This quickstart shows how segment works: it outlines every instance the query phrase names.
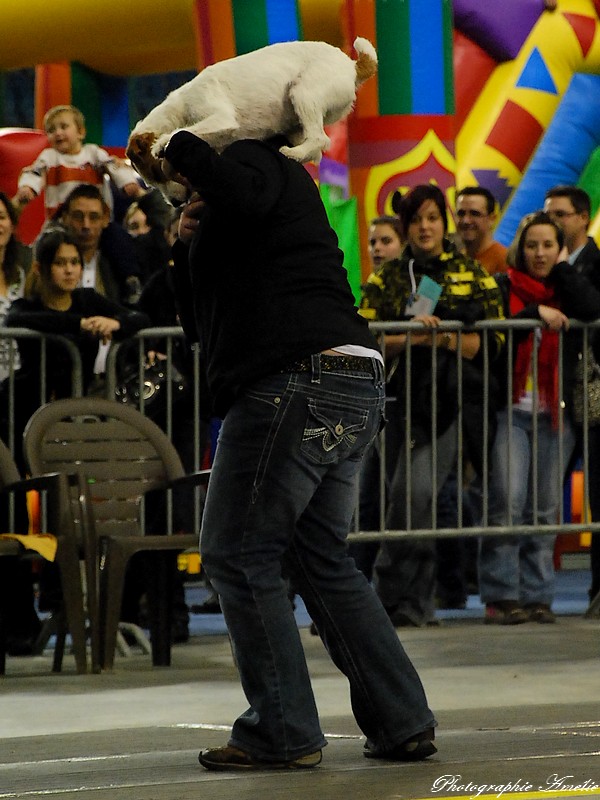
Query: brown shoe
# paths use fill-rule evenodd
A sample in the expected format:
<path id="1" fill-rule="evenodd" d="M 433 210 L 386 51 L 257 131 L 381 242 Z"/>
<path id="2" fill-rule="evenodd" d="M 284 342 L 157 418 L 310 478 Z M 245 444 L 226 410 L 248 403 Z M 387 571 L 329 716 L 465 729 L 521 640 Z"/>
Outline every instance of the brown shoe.
<path id="1" fill-rule="evenodd" d="M 556 623 L 556 617 L 548 604 L 536 603 L 538 604 L 529 604 L 524 607 L 524 609 L 529 615 L 529 620 L 542 624 L 549 624 Z"/>
<path id="2" fill-rule="evenodd" d="M 321 750 L 287 761 L 267 761 L 255 758 L 250 754 L 230 745 L 201 751 L 198 758 L 201 765 L 210 770 L 220 771 L 237 770 L 267 770 L 290 769 L 307 769 L 315 767 L 321 762 L 322 758 Z"/>
<path id="3" fill-rule="evenodd" d="M 530 620 L 530 614 L 526 611 L 515 601 L 499 601 L 486 604 L 484 624 L 507 625 L 513 625 L 525 623 Z"/>

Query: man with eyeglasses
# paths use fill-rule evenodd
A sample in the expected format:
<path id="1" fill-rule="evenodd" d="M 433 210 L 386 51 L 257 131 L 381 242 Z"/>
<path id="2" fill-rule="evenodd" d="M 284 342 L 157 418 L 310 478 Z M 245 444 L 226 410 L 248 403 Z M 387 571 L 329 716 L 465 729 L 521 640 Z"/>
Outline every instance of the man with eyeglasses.
<path id="1" fill-rule="evenodd" d="M 579 187 L 567 185 L 561 185 L 548 190 L 545 197 L 544 210 L 563 229 L 569 261 L 577 272 L 588 276 L 596 288 L 600 291 L 600 251 L 593 238 L 588 235 L 588 230 L 591 213 L 591 203 L 589 195 Z M 593 426 L 588 429 L 590 509 L 593 521 L 600 520 L 600 426 Z M 600 533 L 592 535 L 591 556 L 591 583 L 589 595 L 591 601 L 600 591 Z M 594 351 L 597 359 L 599 338 L 597 330 L 594 337 Z"/>
<path id="2" fill-rule="evenodd" d="M 554 187 L 546 192 L 544 210 L 563 230 L 565 238 L 565 245 L 569 254 L 568 261 L 573 264 L 579 273 L 589 274 L 594 283 L 600 284 L 600 251 L 593 239 L 588 233 L 591 211 L 591 203 L 589 195 L 580 187 L 564 185 Z"/>
<path id="3" fill-rule="evenodd" d="M 478 261 L 490 275 L 507 271 L 506 254 L 507 248 L 492 238 L 497 219 L 496 208 L 496 201 L 492 193 L 485 187 L 471 186 L 464 188 L 457 193 L 456 202 L 456 211 L 457 229 L 463 244 L 463 248 L 468 256 Z"/>

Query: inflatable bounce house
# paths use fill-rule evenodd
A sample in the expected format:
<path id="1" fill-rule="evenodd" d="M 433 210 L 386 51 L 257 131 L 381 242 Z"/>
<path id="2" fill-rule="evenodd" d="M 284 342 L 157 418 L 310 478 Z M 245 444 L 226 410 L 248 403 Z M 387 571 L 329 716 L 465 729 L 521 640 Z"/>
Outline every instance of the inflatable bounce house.
<path id="1" fill-rule="evenodd" d="M 128 0 L 63 0 L 59 5 L 40 0 L 4 0 L 0 71 L 35 66 L 35 119 L 39 128 L 45 110 L 58 103 L 75 103 L 86 115 L 88 140 L 122 152 L 131 126 L 129 89 L 131 76 L 195 69 L 282 40 L 321 39 L 348 50 L 357 34 L 373 41 L 379 53 L 379 74 L 362 88 L 351 118 L 330 131 L 334 145 L 318 167 L 312 168 L 341 241 L 352 285 L 356 292 L 361 281 L 361 263 L 367 271 L 365 232 L 370 217 L 390 212 L 392 192 L 433 180 L 445 191 L 451 208 L 457 186 L 484 185 L 495 194 L 502 209 L 496 238 L 508 244 L 522 215 L 541 206 L 546 188 L 559 183 L 579 184 L 592 196 L 594 216 L 591 233 L 600 237 L 600 0 L 559 0 L 555 10 L 547 10 L 545 0 L 276 0 Z M 41 130 L 0 129 L 0 188 L 13 195 L 19 171 L 46 145 Z M 22 216 L 20 234 L 30 242 L 41 224 L 42 206 L 36 200 Z"/>

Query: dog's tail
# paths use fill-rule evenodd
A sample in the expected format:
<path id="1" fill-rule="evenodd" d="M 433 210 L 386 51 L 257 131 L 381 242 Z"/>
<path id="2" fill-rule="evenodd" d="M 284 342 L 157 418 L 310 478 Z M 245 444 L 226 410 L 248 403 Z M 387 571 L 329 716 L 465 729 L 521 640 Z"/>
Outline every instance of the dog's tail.
<path id="1" fill-rule="evenodd" d="M 357 37 L 354 42 L 354 48 L 358 55 L 356 62 L 356 85 L 359 86 L 376 73 L 378 61 L 377 54 L 375 49 L 371 42 L 364 38 Z"/>

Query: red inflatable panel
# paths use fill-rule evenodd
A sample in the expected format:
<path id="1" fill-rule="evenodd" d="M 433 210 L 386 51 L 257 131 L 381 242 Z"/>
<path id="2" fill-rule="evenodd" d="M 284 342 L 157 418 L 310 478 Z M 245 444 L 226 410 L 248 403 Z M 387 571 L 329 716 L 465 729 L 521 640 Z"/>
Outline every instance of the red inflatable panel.
<path id="1" fill-rule="evenodd" d="M 16 193 L 18 177 L 22 169 L 32 163 L 47 144 L 47 139 L 44 131 L 15 128 L 5 128 L 0 130 L 0 189 L 10 197 Z M 17 230 L 17 235 L 23 243 L 30 244 L 35 239 L 44 221 L 43 197 L 39 196 L 26 207 L 21 216 Z"/>
<path id="2" fill-rule="evenodd" d="M 455 29 L 454 34 L 454 73 L 455 79 L 456 127 L 459 131 L 465 120 L 491 74 L 498 64 L 491 56 L 472 40 Z"/>

